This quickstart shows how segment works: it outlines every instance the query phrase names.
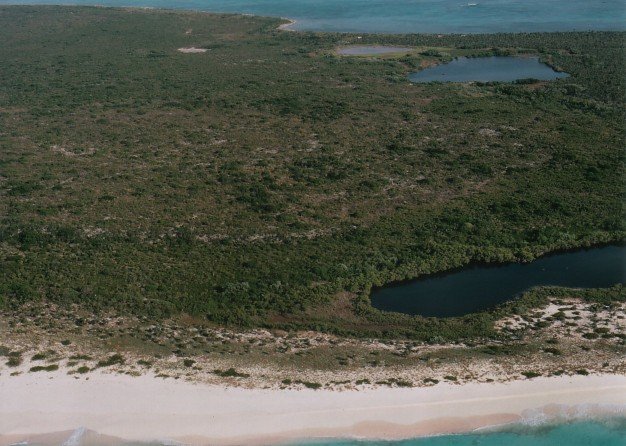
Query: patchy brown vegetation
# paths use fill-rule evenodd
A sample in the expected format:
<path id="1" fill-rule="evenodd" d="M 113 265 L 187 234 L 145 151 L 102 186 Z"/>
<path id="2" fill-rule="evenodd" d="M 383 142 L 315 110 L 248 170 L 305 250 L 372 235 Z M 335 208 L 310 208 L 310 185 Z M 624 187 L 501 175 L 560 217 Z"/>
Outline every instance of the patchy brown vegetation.
<path id="1" fill-rule="evenodd" d="M 18 371 L 46 371 L 59 366 L 75 376 L 87 376 L 91 373 L 153 374 L 157 376 L 252 387 L 272 387 L 349 388 L 376 385 L 395 386 L 434 385 L 444 380 L 451 383 L 506 381 L 526 377 L 589 373 L 626 373 L 625 303 L 602 305 L 577 299 L 552 299 L 545 305 L 529 309 L 519 316 L 504 317 L 496 323 L 500 337 L 461 343 L 437 344 L 403 340 L 352 339 L 315 332 L 293 332 L 260 330 L 238 331 L 221 328 L 187 317 L 167 320 L 157 325 L 145 319 L 104 314 L 82 317 L 77 309 L 67 311 L 50 305 L 24 309 L 18 314 L 4 312 L 0 316 L 0 328 L 4 333 L 0 353 L 14 362 L 0 367 L 0 374 Z M 597 337 L 586 339 L 584 333 L 597 333 Z"/>

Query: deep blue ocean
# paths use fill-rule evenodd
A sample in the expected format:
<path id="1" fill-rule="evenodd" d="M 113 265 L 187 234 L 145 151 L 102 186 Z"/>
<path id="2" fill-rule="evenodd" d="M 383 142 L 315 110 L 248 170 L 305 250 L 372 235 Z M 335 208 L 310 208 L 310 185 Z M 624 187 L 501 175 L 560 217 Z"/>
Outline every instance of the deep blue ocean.
<path id="1" fill-rule="evenodd" d="M 187 9 L 221 12 L 237 12 L 261 15 L 287 17 L 298 20 L 294 29 L 324 31 L 402 33 L 481 33 L 588 30 L 626 30 L 626 0 L 620 0 L 0 0 L 0 4 L 68 4 L 170 8 Z"/>
<path id="2" fill-rule="evenodd" d="M 581 422 L 548 427 L 535 427 L 519 428 L 514 432 L 503 432 L 483 434 L 449 435 L 414 439 L 399 441 L 380 441 L 376 442 L 350 441 L 322 441 L 302 443 L 298 443 L 298 446 L 622 446 L 626 445 L 626 427 L 625 420 L 608 423 L 588 422 Z"/>

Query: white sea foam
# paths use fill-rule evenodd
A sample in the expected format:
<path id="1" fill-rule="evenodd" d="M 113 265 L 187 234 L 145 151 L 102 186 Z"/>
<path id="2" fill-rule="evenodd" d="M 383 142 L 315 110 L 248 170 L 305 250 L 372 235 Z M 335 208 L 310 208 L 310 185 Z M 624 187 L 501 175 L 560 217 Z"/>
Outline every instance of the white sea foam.
<path id="1" fill-rule="evenodd" d="M 523 429 L 528 427 L 535 428 L 575 422 L 609 422 L 615 419 L 622 419 L 626 418 L 626 404 L 578 404 L 574 405 L 560 404 L 552 404 L 540 408 L 524 410 L 521 414 L 521 420 L 514 424 L 519 426 Z"/>
<path id="2" fill-rule="evenodd" d="M 87 430 L 83 427 L 78 427 L 80 428 L 75 429 L 68 439 L 61 445 L 64 446 L 80 446 L 82 442 L 82 440 Z"/>

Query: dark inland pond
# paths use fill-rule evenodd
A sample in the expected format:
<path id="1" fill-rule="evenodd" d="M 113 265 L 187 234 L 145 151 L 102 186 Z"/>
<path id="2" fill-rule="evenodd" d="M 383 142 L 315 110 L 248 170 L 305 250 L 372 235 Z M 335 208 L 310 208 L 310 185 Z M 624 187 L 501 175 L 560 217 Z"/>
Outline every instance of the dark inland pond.
<path id="1" fill-rule="evenodd" d="M 539 61 L 537 57 L 492 56 L 475 58 L 459 57 L 448 63 L 432 66 L 409 75 L 409 80 L 417 83 L 440 82 L 510 82 L 523 79 L 550 80 L 568 77 L 567 73 L 556 71 L 546 64 Z"/>
<path id="2" fill-rule="evenodd" d="M 499 304 L 511 300 L 523 292 L 535 286 L 559 286 L 577 288 L 600 288 L 626 282 L 626 246 L 608 246 L 545 256 L 529 263 L 513 263 L 496 266 L 470 266 L 454 272 L 438 274 L 427 277 L 394 284 L 374 289 L 371 295 L 372 306 L 380 310 L 397 312 L 428 317 L 455 317 L 490 309 Z"/>

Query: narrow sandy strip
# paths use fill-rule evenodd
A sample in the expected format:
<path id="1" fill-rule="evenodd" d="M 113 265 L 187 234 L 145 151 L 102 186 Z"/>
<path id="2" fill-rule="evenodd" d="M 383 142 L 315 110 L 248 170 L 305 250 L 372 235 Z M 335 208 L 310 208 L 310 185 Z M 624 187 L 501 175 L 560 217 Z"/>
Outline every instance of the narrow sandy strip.
<path id="1" fill-rule="evenodd" d="M 282 24 L 277 27 L 278 30 L 289 31 L 295 31 L 295 30 L 291 28 L 297 23 L 296 20 L 291 19 L 287 18 L 281 17 L 282 19 L 287 20 L 288 20 L 288 23 L 286 23 Z"/>
<path id="2" fill-rule="evenodd" d="M 501 384 L 489 383 L 460 385 L 446 384 L 417 388 L 378 388 L 360 391 L 300 390 L 272 390 L 227 388 L 160 379 L 149 376 L 133 377 L 122 375 L 91 374 L 88 379 L 76 379 L 61 372 L 49 373 L 31 373 L 13 377 L 0 376 L 0 445 L 6 445 L 34 434 L 69 431 L 81 426 L 105 435 L 134 440 L 175 439 L 194 444 L 259 444 L 315 437 L 403 438 L 422 435 L 465 432 L 486 426 L 514 422 L 533 417 L 567 417 L 571 415 L 607 413 L 626 416 L 626 376 L 614 375 L 540 378 Z"/>
<path id="3" fill-rule="evenodd" d="M 192 54 L 199 53 L 203 53 L 207 52 L 207 49 L 202 48 L 198 48 L 191 46 L 193 47 L 179 48 L 178 47 L 178 51 L 182 53 Z"/>

